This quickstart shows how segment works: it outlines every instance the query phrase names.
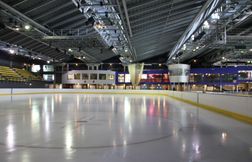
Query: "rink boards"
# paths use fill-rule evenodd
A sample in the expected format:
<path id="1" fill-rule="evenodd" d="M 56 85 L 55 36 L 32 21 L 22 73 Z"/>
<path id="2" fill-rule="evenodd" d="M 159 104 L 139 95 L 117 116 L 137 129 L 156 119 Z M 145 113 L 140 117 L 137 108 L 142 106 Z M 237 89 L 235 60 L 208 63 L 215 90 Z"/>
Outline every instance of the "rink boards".
<path id="1" fill-rule="evenodd" d="M 153 95 L 159 95 L 168 96 L 187 103 L 192 104 L 201 108 L 216 112 L 236 119 L 244 122 L 252 124 L 252 97 L 227 95 L 215 94 L 202 93 L 192 92 L 167 91 L 165 90 L 107 90 L 85 89 L 0 89 L 0 95 L 16 95 L 39 94 L 59 94 L 57 93 L 66 94 L 72 93 L 95 94 L 130 94 Z"/>

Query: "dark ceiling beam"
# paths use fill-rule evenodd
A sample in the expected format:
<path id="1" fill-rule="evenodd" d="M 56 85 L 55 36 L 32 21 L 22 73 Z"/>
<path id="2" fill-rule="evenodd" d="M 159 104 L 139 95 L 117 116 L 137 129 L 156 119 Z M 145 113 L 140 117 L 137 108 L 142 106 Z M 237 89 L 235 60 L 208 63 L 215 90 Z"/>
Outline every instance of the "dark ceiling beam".
<path id="1" fill-rule="evenodd" d="M 14 7 L 18 6 L 28 1 L 29 0 L 22 0 L 12 5 Z"/>
<path id="2" fill-rule="evenodd" d="M 151 43 L 156 44 L 162 44 L 164 42 L 173 40 L 171 41 L 173 41 L 177 39 L 178 39 L 179 35 L 180 37 L 181 35 L 183 32 L 184 31 L 179 31 L 181 32 L 178 32 L 167 38 L 168 37 L 157 37 L 159 36 L 154 37 L 150 37 L 144 42 L 139 40 L 139 41 L 133 43 L 137 46 L 135 47 L 138 47 L 145 46 Z"/>
<path id="3" fill-rule="evenodd" d="M 22 41 L 27 41 L 27 39 L 30 39 L 22 35 L 18 35 L 14 38 L 16 39 L 9 40 L 7 41 L 13 43 L 14 44 L 18 44 L 24 42 Z"/>
<path id="4" fill-rule="evenodd" d="M 178 29 L 182 29 L 185 30 L 185 28 L 189 25 L 187 24 L 191 21 L 188 21 L 174 25 L 170 26 L 170 28 L 167 28 L 163 29 L 162 27 L 162 31 L 160 28 L 155 28 L 152 30 L 146 30 L 145 32 L 141 33 L 136 33 L 134 37 L 134 39 L 140 38 L 143 37 L 150 35 L 155 35 L 165 32 L 174 31 Z M 147 33 L 149 34 L 144 34 Z"/>
<path id="5" fill-rule="evenodd" d="M 121 20 L 122 24 L 121 28 L 126 37 L 127 43 L 129 48 L 129 52 L 131 55 L 133 61 L 136 59 L 136 55 L 135 50 L 131 42 L 130 35 L 132 38 L 132 30 L 131 32 L 131 36 L 128 30 L 127 29 L 127 25 L 125 21 L 123 20 L 125 20 L 123 12 L 121 8 L 119 0 L 116 0 L 116 3 L 118 7 L 119 16 Z M 128 14 L 128 9 L 127 12 Z"/>
<path id="6" fill-rule="evenodd" d="M 44 49 L 39 50 L 39 52 L 45 54 L 46 56 L 46 53 L 53 50 L 54 52 L 55 50 L 56 49 L 48 48 L 44 47 L 46 48 L 42 48 Z"/>
<path id="7" fill-rule="evenodd" d="M 7 32 L 5 29 L 5 33 L 1 35 L 0 36 L 1 39 L 8 39 L 10 36 L 11 38 L 17 35 L 16 34 L 14 31 L 9 30 Z"/>
<path id="8" fill-rule="evenodd" d="M 187 29 L 186 30 L 179 40 L 170 53 L 168 58 L 167 61 L 167 65 L 171 59 L 176 55 L 184 44 L 198 29 L 211 14 L 218 8 L 223 1 L 224 0 L 208 0 L 199 12 L 198 14 Z"/>
<path id="9" fill-rule="evenodd" d="M 32 50 L 32 48 L 36 48 L 37 47 L 42 46 L 44 45 L 38 42 L 34 41 L 34 43 L 32 43 L 26 46 L 26 48 Z"/>
<path id="10" fill-rule="evenodd" d="M 182 11 L 171 13 L 169 17 L 170 17 L 168 21 L 173 20 L 183 17 L 194 15 L 198 13 L 198 9 L 200 9 L 200 7 L 195 7 L 197 8 L 190 8 Z M 139 23 L 132 23 L 132 27 L 135 28 L 135 27 L 147 24 L 154 24 L 158 22 L 163 22 L 167 20 L 167 16 L 166 14 L 162 16 L 161 15 L 156 18 L 147 18 L 143 20 L 138 22 Z"/>
<path id="11" fill-rule="evenodd" d="M 15 36 L 4 39 L 4 40 L 8 42 L 8 43 L 15 42 L 15 40 L 20 39 L 20 38 L 25 36 L 21 35 L 15 35 Z M 23 39 L 24 39 L 24 38 L 23 37 Z"/>
<path id="12" fill-rule="evenodd" d="M 126 22 L 128 29 L 130 38 L 131 36 L 132 38 L 132 31 L 130 22 L 129 18 L 127 5 L 125 0 L 122 0 L 122 4 L 123 4 L 124 11 Z"/>
<path id="13" fill-rule="evenodd" d="M 48 34 L 52 34 L 52 32 L 50 30 L 38 23 L 33 20 L 20 12 L 15 9 L 2 1 L 0 1 L 0 7 L 4 8 L 6 10 L 11 13 L 11 14 L 20 18 L 24 21 L 28 23 L 39 30 Z"/>
<path id="14" fill-rule="evenodd" d="M 171 13 L 182 10 L 190 8 L 193 8 L 198 6 L 202 6 L 203 4 L 202 2 L 188 1 L 184 2 L 177 3 L 177 2 L 172 4 L 172 3 L 167 4 L 169 5 L 152 6 L 151 8 L 138 11 L 137 11 L 134 13 L 130 14 L 130 18 L 133 19 L 135 18 L 133 17 L 137 17 L 141 18 L 143 16 L 152 16 L 152 17 L 163 14 L 167 13 Z M 170 7 L 173 6 L 172 8 Z"/>
<path id="15" fill-rule="evenodd" d="M 68 1 L 70 2 L 67 2 L 63 4 L 58 7 L 55 8 L 44 13 L 39 14 L 39 15 L 34 17 L 33 19 L 36 20 L 40 19 L 47 16 L 60 10 L 70 5 L 72 5 L 72 1 Z"/>
<path id="16" fill-rule="evenodd" d="M 170 18 L 177 17 L 183 14 L 187 14 L 190 15 L 194 14 L 194 16 L 198 13 L 201 7 L 197 6 L 198 7 L 192 7 L 182 10 L 178 10 L 170 13 L 170 16 L 168 16 L 169 12 L 166 11 L 165 13 L 161 14 L 153 14 L 149 16 L 143 16 L 137 19 L 131 20 L 132 22 L 132 26 L 136 25 L 137 24 L 143 23 L 143 22 L 152 20 L 155 21 L 158 19 Z M 187 11 L 187 12 L 184 11 L 188 10 Z M 164 11 L 159 11 L 162 12 Z"/>
<path id="17" fill-rule="evenodd" d="M 160 48 L 164 48 L 168 45 L 176 43 L 176 41 L 174 38 L 173 40 L 169 40 L 163 41 L 157 44 L 156 42 L 149 42 L 139 45 L 141 46 L 136 46 L 137 50 L 138 49 L 148 50 L 148 48 L 152 48 L 152 50 L 154 46 L 156 49 L 159 49 L 161 45 L 162 47 Z"/>
<path id="18" fill-rule="evenodd" d="M 169 47 L 172 47 L 176 42 L 172 43 L 170 43 L 170 44 L 164 47 L 160 48 L 155 47 L 151 48 L 149 48 L 146 52 L 142 53 L 141 52 L 139 56 L 147 55 L 148 54 L 149 55 L 155 53 L 157 55 L 159 55 L 163 53 L 168 52 Z M 163 52 L 160 52 L 161 51 Z"/>
<path id="19" fill-rule="evenodd" d="M 136 29 L 134 27 L 134 32 L 137 32 L 138 34 L 138 30 L 140 32 L 143 32 L 147 30 L 149 31 L 152 31 L 156 29 L 160 30 L 172 27 L 173 26 L 179 26 L 176 24 L 183 24 L 184 22 L 188 22 L 192 21 L 192 20 L 195 16 L 196 15 L 192 15 L 190 16 L 186 16 L 178 18 L 172 19 L 166 24 L 165 22 L 150 23 L 150 25 L 147 24 L 142 26 L 140 29 L 140 27 Z M 146 30 L 144 30 L 145 28 Z"/>
<path id="20" fill-rule="evenodd" d="M 48 46 L 42 45 L 44 46 L 40 46 L 34 47 L 31 49 L 34 51 L 38 51 L 43 48 L 46 48 Z M 48 48 L 49 48 L 50 47 L 48 47 Z"/>
<path id="21" fill-rule="evenodd" d="M 72 21 L 78 22 L 82 20 L 83 20 L 83 25 L 84 23 L 84 21 L 85 19 L 83 15 L 80 14 L 75 16 L 64 20 L 54 24 L 51 26 L 50 26 L 52 29 L 57 27 L 62 26 L 65 24 L 72 22 L 75 23 Z"/>
<path id="22" fill-rule="evenodd" d="M 76 28 L 87 28 L 86 24 L 85 26 L 85 21 L 87 20 L 83 19 L 83 21 L 77 21 L 73 23 L 70 25 L 65 26 L 65 28 L 69 29 Z M 85 18 L 84 16 L 83 18 Z"/>
<path id="23" fill-rule="evenodd" d="M 152 6 L 156 5 L 157 1 L 155 0 L 146 0 L 142 1 L 132 1 L 136 3 L 128 3 L 128 11 L 130 12 L 141 9 L 142 8 L 147 8 L 148 6 Z M 172 2 L 172 0 L 168 0 L 165 2 L 161 2 L 160 4 L 166 4 L 167 2 L 168 1 L 168 2 Z M 179 1 L 184 1 L 182 0 L 176 0 Z"/>
<path id="24" fill-rule="evenodd" d="M 24 14 L 25 14 L 25 15 L 38 10 L 49 5 L 50 4 L 56 1 L 57 0 L 48 0 L 50 1 L 45 1 L 44 3 L 44 1 L 38 5 L 39 4 L 35 4 L 37 5 L 30 8 L 25 11 L 21 12 Z"/>
<path id="25" fill-rule="evenodd" d="M 18 45 L 22 46 L 23 47 L 24 47 L 32 42 L 34 42 L 34 40 L 33 39 L 29 39 L 31 40 L 27 40 L 26 42 L 22 43 L 21 41 Z"/>
<path id="26" fill-rule="evenodd" d="M 163 54 L 169 52 L 168 49 L 173 46 L 174 46 L 174 45 L 176 42 L 175 43 L 168 46 L 164 48 L 158 49 L 154 49 L 144 52 L 139 52 L 138 59 L 138 60 L 142 60 L 156 56 L 161 55 L 159 54 Z"/>
<path id="27" fill-rule="evenodd" d="M 44 45 L 38 42 L 35 43 L 37 44 L 31 44 L 26 46 L 26 48 L 33 50 L 33 48 L 35 48 L 39 47 L 44 46 Z"/>
<path id="28" fill-rule="evenodd" d="M 46 21 L 45 21 L 41 24 L 46 25 L 48 25 L 46 24 L 52 23 L 58 20 L 59 19 L 67 16 L 74 13 L 74 12 L 79 13 L 79 11 L 78 10 L 74 8 L 75 9 L 72 9 L 63 13 L 51 18 Z"/>

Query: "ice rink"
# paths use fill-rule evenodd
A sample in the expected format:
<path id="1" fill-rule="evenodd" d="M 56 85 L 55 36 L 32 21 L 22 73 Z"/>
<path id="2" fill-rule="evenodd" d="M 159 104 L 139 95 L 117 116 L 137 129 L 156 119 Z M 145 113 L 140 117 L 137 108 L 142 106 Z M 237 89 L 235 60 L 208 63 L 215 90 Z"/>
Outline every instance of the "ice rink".
<path id="1" fill-rule="evenodd" d="M 104 95 L 65 94 L 33 95 L 0 96 L 0 162 L 109 162 L 203 162 L 252 162 L 252 126 L 196 107 L 167 97 L 159 96 L 123 95 Z"/>

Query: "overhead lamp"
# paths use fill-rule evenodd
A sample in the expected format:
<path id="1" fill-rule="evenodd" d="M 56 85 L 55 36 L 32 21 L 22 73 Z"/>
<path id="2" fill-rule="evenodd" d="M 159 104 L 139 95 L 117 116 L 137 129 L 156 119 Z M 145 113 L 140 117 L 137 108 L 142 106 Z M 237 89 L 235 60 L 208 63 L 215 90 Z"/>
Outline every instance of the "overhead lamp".
<path id="1" fill-rule="evenodd" d="M 199 47 L 199 46 L 197 46 L 196 48 L 198 51 Z"/>
<path id="2" fill-rule="evenodd" d="M 211 18 L 215 20 L 219 20 L 220 18 L 219 14 L 216 12 L 217 13 L 213 13 L 211 16 Z"/>
<path id="3" fill-rule="evenodd" d="M 15 30 L 18 31 L 21 29 L 18 27 L 16 27 Z"/>
<path id="4" fill-rule="evenodd" d="M 49 64 L 50 62 L 48 59 L 47 63 Z"/>
<path id="5" fill-rule="evenodd" d="M 87 57 L 83 56 L 83 60 L 84 59 Z"/>
<path id="6" fill-rule="evenodd" d="M 203 28 L 205 29 L 209 29 L 210 27 L 209 23 L 207 22 L 209 21 L 205 21 L 203 24 Z"/>
<path id="7" fill-rule="evenodd" d="M 184 44 L 182 48 L 182 50 L 186 50 L 186 44 Z"/>
<path id="8" fill-rule="evenodd" d="M 250 52 L 252 52 L 252 49 L 249 49 Z"/>
<path id="9" fill-rule="evenodd" d="M 224 60 L 227 58 L 223 57 L 221 58 Z"/>
<path id="10" fill-rule="evenodd" d="M 27 30 L 30 30 L 31 28 L 31 26 L 29 25 L 25 25 L 25 27 L 23 27 Z"/>
<path id="11" fill-rule="evenodd" d="M 103 29 L 104 27 L 104 25 L 98 22 L 98 23 L 95 24 L 95 27 L 98 29 Z"/>
<path id="12" fill-rule="evenodd" d="M 12 49 L 9 49 L 9 51 L 12 55 L 13 54 L 16 52 Z"/>
<path id="13" fill-rule="evenodd" d="M 67 50 L 70 52 L 74 51 L 70 48 Z"/>
<path id="14" fill-rule="evenodd" d="M 192 42 L 195 38 L 195 36 L 193 34 L 191 37 Z"/>

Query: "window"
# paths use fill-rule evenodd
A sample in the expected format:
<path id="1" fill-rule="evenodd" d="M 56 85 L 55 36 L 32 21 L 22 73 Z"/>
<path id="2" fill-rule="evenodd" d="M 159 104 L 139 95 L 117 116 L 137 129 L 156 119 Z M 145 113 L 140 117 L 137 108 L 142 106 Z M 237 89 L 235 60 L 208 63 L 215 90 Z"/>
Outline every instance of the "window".
<path id="1" fill-rule="evenodd" d="M 46 72 L 53 72 L 54 70 L 54 66 L 52 65 L 43 65 L 43 71 Z"/>
<path id="2" fill-rule="evenodd" d="M 99 80 L 106 80 L 106 74 L 99 74 Z"/>
<path id="3" fill-rule="evenodd" d="M 84 80 L 88 80 L 89 79 L 89 75 L 87 74 L 82 74 L 82 79 Z"/>
<path id="4" fill-rule="evenodd" d="M 70 80 L 74 80 L 74 74 L 68 74 L 67 79 Z"/>
<path id="5" fill-rule="evenodd" d="M 76 73 L 78 74 L 74 74 L 74 79 L 76 80 L 80 80 L 80 73 Z"/>
<path id="6" fill-rule="evenodd" d="M 118 82 L 120 83 L 124 83 L 124 77 L 125 79 L 124 74 L 118 74 Z"/>
<path id="7" fill-rule="evenodd" d="M 54 75 L 52 74 L 43 74 L 43 80 L 48 81 L 54 81 Z"/>
<path id="8" fill-rule="evenodd" d="M 108 74 L 107 79 L 110 80 L 114 80 L 114 75 L 112 74 Z"/>
<path id="9" fill-rule="evenodd" d="M 125 83 L 130 83 L 131 81 L 130 74 L 125 74 Z"/>
<path id="10" fill-rule="evenodd" d="M 93 80 L 97 80 L 97 74 L 92 73 L 94 74 L 90 74 L 90 79 Z"/>
<path id="11" fill-rule="evenodd" d="M 32 72 L 36 72 L 35 73 L 40 71 L 41 70 L 40 65 L 32 65 L 31 70 Z"/>

